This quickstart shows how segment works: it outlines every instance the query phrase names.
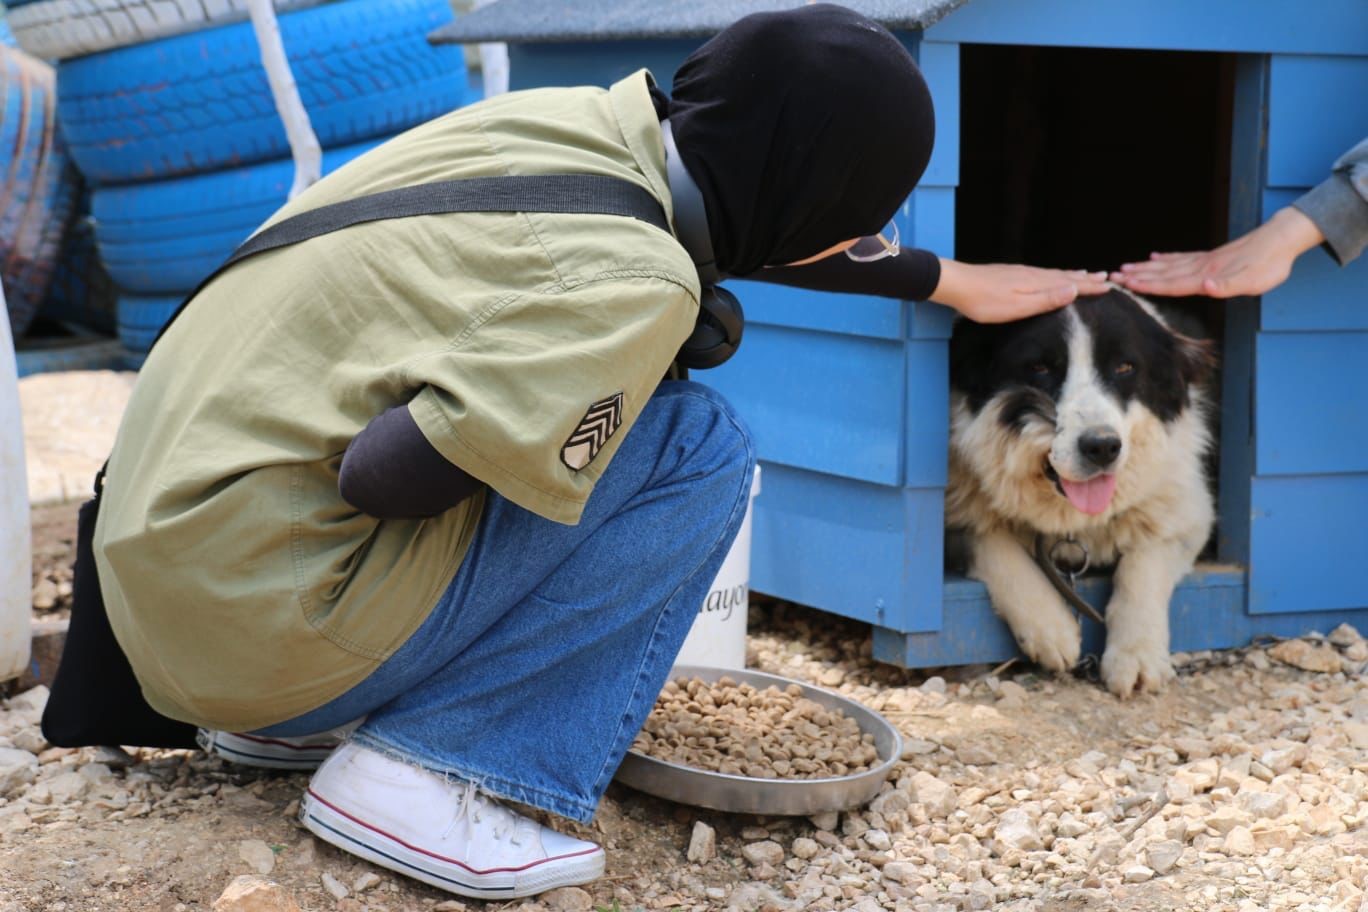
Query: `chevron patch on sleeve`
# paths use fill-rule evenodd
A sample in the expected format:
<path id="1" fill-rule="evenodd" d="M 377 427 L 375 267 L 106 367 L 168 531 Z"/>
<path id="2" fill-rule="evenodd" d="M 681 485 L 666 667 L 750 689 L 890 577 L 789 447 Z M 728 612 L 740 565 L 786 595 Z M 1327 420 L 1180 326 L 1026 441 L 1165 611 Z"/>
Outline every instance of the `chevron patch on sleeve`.
<path id="1" fill-rule="evenodd" d="M 561 459 L 566 466 L 575 471 L 581 470 L 591 462 L 622 423 L 623 393 L 620 391 L 590 405 L 585 415 L 562 448 Z"/>

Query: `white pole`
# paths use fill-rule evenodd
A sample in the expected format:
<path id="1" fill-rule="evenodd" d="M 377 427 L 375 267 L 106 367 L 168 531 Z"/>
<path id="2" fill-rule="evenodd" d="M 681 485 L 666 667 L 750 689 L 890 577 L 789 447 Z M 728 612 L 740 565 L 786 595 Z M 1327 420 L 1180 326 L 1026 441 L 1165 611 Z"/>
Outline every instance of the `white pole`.
<path id="1" fill-rule="evenodd" d="M 246 0 L 276 108 L 285 128 L 295 164 L 295 178 L 289 194 L 291 199 L 321 177 L 321 147 L 302 102 L 283 46 L 272 0 Z"/>
<path id="2" fill-rule="evenodd" d="M 507 92 L 509 88 L 510 71 L 507 47 L 505 43 L 486 42 L 478 45 L 482 76 L 484 95 L 487 98 Z M 474 9 L 489 5 L 493 0 L 475 0 Z"/>
<path id="3" fill-rule="evenodd" d="M 32 593 L 30 519 L 24 444 L 18 391 L 17 368 L 4 294 L 0 288 L 0 682 L 19 676 L 29 664 L 31 636 L 31 597 Z"/>

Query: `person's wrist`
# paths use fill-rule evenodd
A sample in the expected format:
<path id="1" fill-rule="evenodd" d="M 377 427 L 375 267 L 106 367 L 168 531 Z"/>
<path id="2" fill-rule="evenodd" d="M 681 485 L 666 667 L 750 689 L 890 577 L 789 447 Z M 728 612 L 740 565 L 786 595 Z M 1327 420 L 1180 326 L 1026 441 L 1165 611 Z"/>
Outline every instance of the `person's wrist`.
<path id="1" fill-rule="evenodd" d="M 958 311 L 958 304 L 964 279 L 964 264 L 944 257 L 938 257 L 940 268 L 940 276 L 936 287 L 928 298 L 931 302 L 950 307 Z"/>
<path id="2" fill-rule="evenodd" d="M 1315 222 L 1294 207 L 1288 206 L 1277 211 L 1267 222 L 1267 226 L 1278 238 L 1280 248 L 1294 258 L 1322 243 L 1325 239 Z"/>

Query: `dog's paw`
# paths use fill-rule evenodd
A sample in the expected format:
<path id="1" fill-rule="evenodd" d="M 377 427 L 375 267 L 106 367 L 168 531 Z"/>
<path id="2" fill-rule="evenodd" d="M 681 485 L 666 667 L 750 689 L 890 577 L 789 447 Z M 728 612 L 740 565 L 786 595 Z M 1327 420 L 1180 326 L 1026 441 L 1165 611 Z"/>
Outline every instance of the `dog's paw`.
<path id="1" fill-rule="evenodd" d="M 1166 645 L 1150 643 L 1140 643 L 1127 645 L 1108 645 L 1101 660 L 1101 677 L 1107 688 L 1118 697 L 1125 698 L 1134 693 L 1151 693 L 1161 691 L 1175 675 Z"/>
<path id="2" fill-rule="evenodd" d="M 1036 663 L 1053 672 L 1062 674 L 1070 671 L 1078 664 L 1081 650 L 1081 633 L 1078 621 L 1070 614 L 1062 609 L 1056 614 L 1045 616 L 1033 616 L 1029 622 L 1015 625 L 1013 631 L 1023 652 Z"/>

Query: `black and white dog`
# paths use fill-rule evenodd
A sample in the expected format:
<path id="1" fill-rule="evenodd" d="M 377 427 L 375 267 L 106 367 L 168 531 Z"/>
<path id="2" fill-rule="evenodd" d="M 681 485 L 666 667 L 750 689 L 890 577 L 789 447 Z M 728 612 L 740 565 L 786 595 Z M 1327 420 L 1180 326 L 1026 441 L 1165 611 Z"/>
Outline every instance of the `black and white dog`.
<path id="1" fill-rule="evenodd" d="M 1175 332 L 1149 302 L 1117 287 L 1105 294 L 1079 300 L 1063 310 L 1011 324 L 981 325 L 960 320 L 951 342 L 952 427 L 946 511 L 948 525 L 968 531 L 969 574 L 985 583 L 996 611 L 1007 622 L 1024 652 L 1043 666 L 1063 673 L 1080 659 L 1080 628 L 1071 610 L 1031 556 L 1037 533 L 1051 542 L 1071 538 L 1086 548 L 1093 566 L 1115 564 L 1114 593 L 1106 609 L 1107 641 L 1100 672 L 1107 687 L 1118 696 L 1160 689 L 1173 675 L 1169 654 L 1168 608 L 1175 585 L 1191 568 L 1210 535 L 1215 510 L 1204 467 L 1212 441 L 1203 381 L 1215 360 L 1209 343 Z"/>

